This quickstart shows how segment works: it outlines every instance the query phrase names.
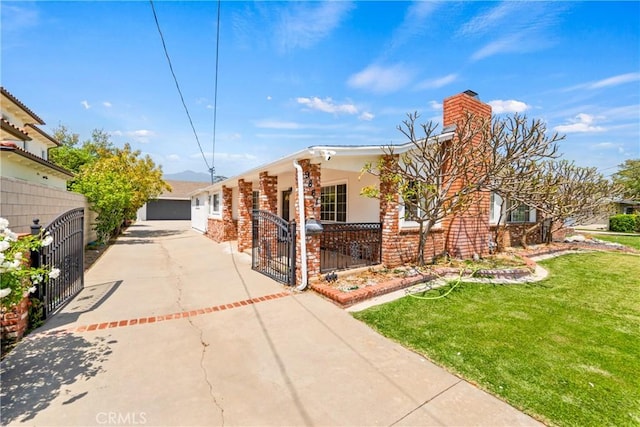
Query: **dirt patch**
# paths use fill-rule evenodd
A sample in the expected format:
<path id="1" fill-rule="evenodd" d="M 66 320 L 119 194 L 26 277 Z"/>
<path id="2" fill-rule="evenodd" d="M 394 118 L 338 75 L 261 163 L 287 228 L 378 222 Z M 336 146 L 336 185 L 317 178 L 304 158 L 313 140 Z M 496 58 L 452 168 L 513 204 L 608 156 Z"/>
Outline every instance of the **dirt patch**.
<path id="1" fill-rule="evenodd" d="M 103 254 L 110 246 L 113 242 L 109 242 L 108 244 L 93 245 L 89 245 L 85 247 L 84 256 L 84 271 L 86 272 Z"/>

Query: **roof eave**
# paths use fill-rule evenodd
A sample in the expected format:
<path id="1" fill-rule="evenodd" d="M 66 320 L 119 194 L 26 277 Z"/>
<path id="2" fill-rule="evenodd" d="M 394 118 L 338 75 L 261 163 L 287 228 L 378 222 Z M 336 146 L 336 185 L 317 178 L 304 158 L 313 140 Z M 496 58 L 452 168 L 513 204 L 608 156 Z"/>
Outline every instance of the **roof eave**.
<path id="1" fill-rule="evenodd" d="M 231 183 L 235 184 L 238 180 L 267 171 L 276 167 L 281 167 L 288 162 L 305 159 L 322 158 L 327 153 L 337 156 L 360 156 L 383 155 L 390 146 L 395 154 L 401 154 L 410 150 L 415 145 L 411 142 L 399 145 L 367 145 L 359 146 L 337 145 L 321 145 L 311 146 L 288 155 L 266 164 L 261 165 L 237 175 L 193 191 L 188 194 L 191 196 L 216 189 Z M 454 135 L 455 131 L 449 131 L 430 138 L 435 142 L 444 142 L 452 139 Z"/>

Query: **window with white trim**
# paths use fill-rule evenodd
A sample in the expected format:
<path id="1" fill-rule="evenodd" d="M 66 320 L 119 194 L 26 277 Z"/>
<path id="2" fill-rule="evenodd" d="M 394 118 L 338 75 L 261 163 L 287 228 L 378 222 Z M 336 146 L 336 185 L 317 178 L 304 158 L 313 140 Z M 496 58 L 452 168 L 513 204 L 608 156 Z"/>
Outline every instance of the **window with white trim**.
<path id="1" fill-rule="evenodd" d="M 535 222 L 536 213 L 534 209 L 527 205 L 522 203 L 512 201 L 508 204 L 510 205 L 509 209 L 510 211 L 506 222 L 514 223 Z M 518 207 L 513 208 L 516 204 Z"/>
<path id="2" fill-rule="evenodd" d="M 321 189 L 321 220 L 323 221 L 346 222 L 347 216 L 347 188 L 346 184 L 323 186 Z"/>
<path id="3" fill-rule="evenodd" d="M 211 213 L 220 213 L 220 193 L 216 193 L 212 195 Z"/>

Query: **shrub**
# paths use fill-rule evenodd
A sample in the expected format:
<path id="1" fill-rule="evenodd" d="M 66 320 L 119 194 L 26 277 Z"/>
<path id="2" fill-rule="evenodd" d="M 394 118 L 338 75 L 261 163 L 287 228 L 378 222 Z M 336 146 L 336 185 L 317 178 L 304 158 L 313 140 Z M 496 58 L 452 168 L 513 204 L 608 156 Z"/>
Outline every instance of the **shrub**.
<path id="1" fill-rule="evenodd" d="M 620 232 L 633 232 L 638 230 L 638 225 L 640 225 L 640 216 L 632 214 L 618 214 L 610 217 L 609 222 L 609 231 Z"/>

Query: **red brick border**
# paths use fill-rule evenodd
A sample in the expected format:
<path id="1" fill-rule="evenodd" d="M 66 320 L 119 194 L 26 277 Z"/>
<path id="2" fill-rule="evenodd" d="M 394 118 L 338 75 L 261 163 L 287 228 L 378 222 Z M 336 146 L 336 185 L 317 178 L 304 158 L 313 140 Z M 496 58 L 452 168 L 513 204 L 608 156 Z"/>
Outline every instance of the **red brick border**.
<path id="1" fill-rule="evenodd" d="M 220 305 L 162 315 L 147 317 L 135 318 L 127 320 L 104 322 L 87 325 L 83 325 L 66 329 L 60 329 L 44 332 L 46 334 L 52 334 L 66 332 L 89 332 L 99 330 L 148 324 L 165 321 L 194 317 L 215 312 L 241 307 L 249 305 L 281 298 L 291 295 L 288 291 L 279 293 L 267 295 Z"/>
<path id="2" fill-rule="evenodd" d="M 407 288 L 421 282 L 433 280 L 444 275 L 453 274 L 458 274 L 461 270 L 457 268 L 445 268 L 437 268 L 429 275 L 421 275 L 405 278 L 398 278 L 374 285 L 346 292 L 320 282 L 314 282 L 309 285 L 312 290 L 328 298 L 340 306 L 345 308 L 360 302 L 401 289 Z M 480 270 L 476 273 L 501 277 L 520 278 L 528 275 L 532 273 L 536 266 L 535 262 L 527 258 L 521 256 L 527 266 L 523 268 L 484 270 Z"/>

